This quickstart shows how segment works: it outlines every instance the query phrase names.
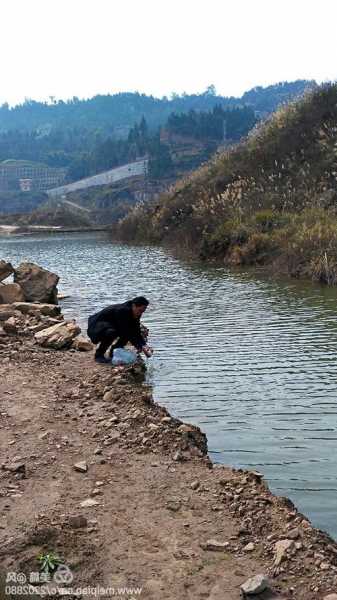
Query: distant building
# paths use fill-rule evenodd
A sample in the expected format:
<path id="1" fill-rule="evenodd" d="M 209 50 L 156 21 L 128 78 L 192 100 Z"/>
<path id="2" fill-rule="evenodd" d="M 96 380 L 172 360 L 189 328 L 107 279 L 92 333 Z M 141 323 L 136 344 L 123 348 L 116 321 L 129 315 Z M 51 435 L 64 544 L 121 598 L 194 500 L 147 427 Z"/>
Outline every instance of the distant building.
<path id="1" fill-rule="evenodd" d="M 19 180 L 20 190 L 23 191 L 31 191 L 32 187 L 32 179 L 21 179 Z"/>
<path id="2" fill-rule="evenodd" d="M 65 180 L 67 170 L 63 168 L 55 168 L 42 164 L 29 161 L 19 160 L 6 160 L 0 163 L 0 191 L 18 190 L 25 191 L 44 191 L 62 185 Z"/>

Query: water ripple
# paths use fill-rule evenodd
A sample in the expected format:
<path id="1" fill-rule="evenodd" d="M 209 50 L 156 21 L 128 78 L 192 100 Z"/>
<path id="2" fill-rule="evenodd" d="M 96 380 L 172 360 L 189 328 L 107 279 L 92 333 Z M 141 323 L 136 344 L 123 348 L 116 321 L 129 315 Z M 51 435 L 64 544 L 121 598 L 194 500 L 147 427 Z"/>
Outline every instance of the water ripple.
<path id="1" fill-rule="evenodd" d="M 276 493 L 289 495 L 302 511 L 308 514 L 318 526 L 337 536 L 335 492 L 337 488 L 337 465 L 334 451 L 337 445 L 337 360 L 337 309 L 336 290 L 290 280 L 277 281 L 255 276 L 248 272 L 232 273 L 223 268 L 183 264 L 158 249 L 125 247 L 112 244 L 101 235 L 57 235 L 51 236 L 0 239 L 0 257 L 16 263 L 22 260 L 31 260 L 59 273 L 61 277 L 61 290 L 72 295 L 64 304 L 64 313 L 77 317 L 85 327 L 87 315 L 106 305 L 140 294 L 149 296 L 151 304 L 145 319 L 151 330 L 151 341 L 157 352 L 148 365 L 156 399 L 180 418 L 200 425 L 207 434 L 211 455 L 216 462 L 227 462 L 238 467 L 257 468 L 264 472 Z"/>

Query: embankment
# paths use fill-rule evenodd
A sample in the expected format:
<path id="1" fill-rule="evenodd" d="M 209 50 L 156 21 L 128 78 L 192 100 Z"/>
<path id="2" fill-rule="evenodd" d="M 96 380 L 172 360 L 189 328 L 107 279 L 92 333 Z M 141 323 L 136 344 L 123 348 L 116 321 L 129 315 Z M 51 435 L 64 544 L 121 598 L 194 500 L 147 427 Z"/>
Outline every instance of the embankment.
<path id="1" fill-rule="evenodd" d="M 151 204 L 136 206 L 113 230 L 114 237 L 125 241 L 153 243 L 171 246 L 177 251 L 207 260 L 221 261 L 229 265 L 249 265 L 266 267 L 275 272 L 284 272 L 296 277 L 308 277 L 330 284 L 337 283 L 337 180 L 336 159 L 337 137 L 337 85 L 327 85 L 279 110 L 237 146 L 220 153 L 185 180 L 179 182 L 167 193 Z"/>
<path id="2" fill-rule="evenodd" d="M 181 422 L 153 401 L 151 389 L 145 384 L 142 364 L 126 369 L 94 364 L 91 353 L 78 352 L 73 349 L 55 351 L 36 343 L 35 336 L 43 322 L 35 305 L 10 318 L 12 327 L 4 326 L 0 344 L 1 482 L 0 505 L 0 551 L 3 587 L 19 573 L 29 581 L 34 573 L 35 597 L 61 586 L 54 581 L 36 584 L 36 574 L 39 570 L 38 555 L 55 554 L 71 572 L 70 579 L 62 587 L 81 588 L 81 596 L 89 588 L 114 588 L 114 595 L 130 598 L 236 600 L 240 599 L 240 586 L 249 578 L 258 574 L 268 575 L 270 592 L 254 597 L 305 600 L 323 599 L 337 588 L 337 546 L 331 538 L 313 527 L 289 500 L 272 495 L 260 474 L 212 464 L 207 455 L 207 441 L 199 428 Z M 9 321 L 6 313 L 2 322 Z"/>

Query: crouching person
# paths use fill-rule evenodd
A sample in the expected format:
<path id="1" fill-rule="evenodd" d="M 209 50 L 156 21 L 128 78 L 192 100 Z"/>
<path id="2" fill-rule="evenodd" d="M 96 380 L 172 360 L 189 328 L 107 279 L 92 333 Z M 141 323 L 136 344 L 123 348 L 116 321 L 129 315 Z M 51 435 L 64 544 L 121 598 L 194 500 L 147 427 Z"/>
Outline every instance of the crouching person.
<path id="1" fill-rule="evenodd" d="M 138 352 L 143 352 L 147 356 L 151 356 L 153 351 L 146 341 L 148 330 L 144 329 L 144 333 L 142 333 L 140 319 L 150 302 L 144 297 L 140 296 L 120 304 L 111 305 L 94 314 L 89 317 L 87 334 L 91 340 L 97 347 L 95 354 L 95 360 L 99 363 L 111 363 L 113 352 L 115 348 L 122 348 L 129 342 L 136 348 Z M 105 353 L 109 350 L 109 358 L 106 358 Z"/>

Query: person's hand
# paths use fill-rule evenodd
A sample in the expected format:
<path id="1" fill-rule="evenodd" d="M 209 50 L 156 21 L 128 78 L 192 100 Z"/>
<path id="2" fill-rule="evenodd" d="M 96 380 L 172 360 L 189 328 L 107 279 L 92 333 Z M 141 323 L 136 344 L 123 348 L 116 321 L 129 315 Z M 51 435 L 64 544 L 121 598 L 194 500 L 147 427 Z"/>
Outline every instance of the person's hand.
<path id="1" fill-rule="evenodd" d="M 145 345 L 147 346 L 144 346 L 142 350 L 143 350 L 144 354 L 148 357 L 151 357 L 153 353 L 153 348 L 149 346 Z"/>
<path id="2" fill-rule="evenodd" d="M 141 332 L 145 342 L 146 340 L 147 342 L 149 335 L 149 329 L 145 326 L 142 323 L 141 328 Z"/>

